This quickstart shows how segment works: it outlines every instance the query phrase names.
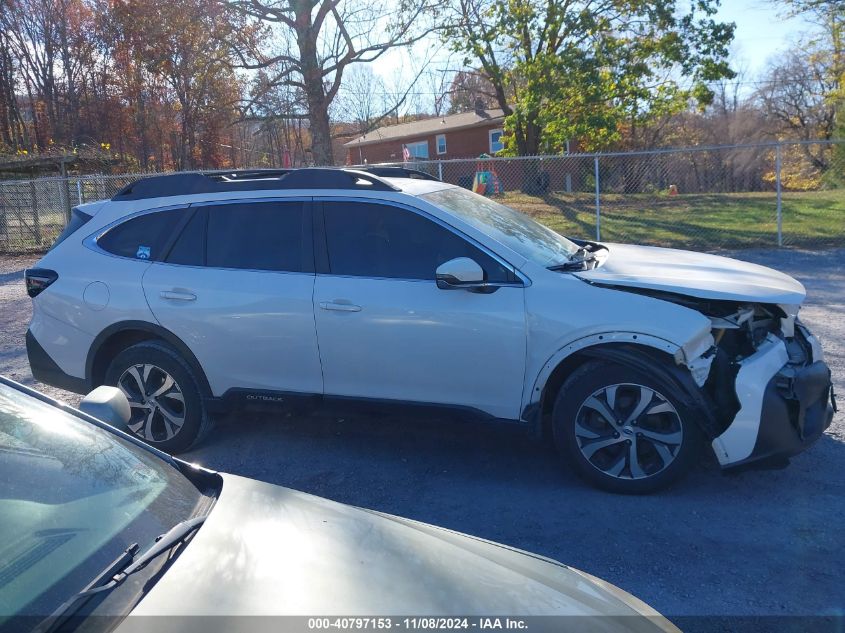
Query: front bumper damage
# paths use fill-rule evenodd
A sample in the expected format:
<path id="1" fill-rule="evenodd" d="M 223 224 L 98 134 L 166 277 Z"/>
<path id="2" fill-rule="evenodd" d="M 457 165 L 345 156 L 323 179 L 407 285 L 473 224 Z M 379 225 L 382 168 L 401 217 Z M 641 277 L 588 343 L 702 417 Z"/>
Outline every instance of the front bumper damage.
<path id="1" fill-rule="evenodd" d="M 770 333 L 752 355 L 740 361 L 735 381 L 736 396 L 740 406 L 732 422 L 712 443 L 717 458 L 723 469 L 754 464 L 758 466 L 781 465 L 790 457 L 804 450 L 817 440 L 830 425 L 836 408 L 830 370 L 823 360 L 819 344 L 802 326 L 796 325 L 796 336 L 800 336 L 806 344 L 806 354 L 801 358 L 790 357 L 785 340 Z"/>

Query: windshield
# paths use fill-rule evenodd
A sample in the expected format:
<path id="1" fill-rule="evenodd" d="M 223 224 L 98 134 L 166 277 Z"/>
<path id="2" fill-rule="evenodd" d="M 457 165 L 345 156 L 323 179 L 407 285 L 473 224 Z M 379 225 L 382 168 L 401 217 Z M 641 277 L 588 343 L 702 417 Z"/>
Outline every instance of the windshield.
<path id="1" fill-rule="evenodd" d="M 462 188 L 455 187 L 424 194 L 422 198 L 446 209 L 458 217 L 529 260 L 543 267 L 558 265 L 567 261 L 579 248 L 576 244 L 524 214 L 499 203 Z"/>
<path id="2" fill-rule="evenodd" d="M 133 542 L 145 547 L 176 523 L 193 515 L 204 495 L 173 466 L 141 448 L 68 413 L 0 383 L 0 565 L 0 627 L 12 616 L 47 616 L 72 594 L 77 593 Z"/>

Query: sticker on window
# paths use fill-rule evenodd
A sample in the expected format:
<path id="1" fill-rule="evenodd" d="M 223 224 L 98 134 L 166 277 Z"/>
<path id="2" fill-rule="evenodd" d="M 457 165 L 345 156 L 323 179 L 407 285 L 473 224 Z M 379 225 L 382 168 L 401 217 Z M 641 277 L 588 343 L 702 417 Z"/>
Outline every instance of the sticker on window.
<path id="1" fill-rule="evenodd" d="M 141 259 L 149 259 L 151 255 L 151 247 L 147 246 L 139 246 L 136 253 L 136 258 Z"/>

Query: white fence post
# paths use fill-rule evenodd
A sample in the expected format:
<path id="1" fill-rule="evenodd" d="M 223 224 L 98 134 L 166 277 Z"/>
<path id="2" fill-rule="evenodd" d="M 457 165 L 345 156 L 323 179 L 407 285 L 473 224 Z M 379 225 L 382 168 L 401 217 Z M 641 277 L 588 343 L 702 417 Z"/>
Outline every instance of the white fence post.
<path id="1" fill-rule="evenodd" d="M 81 205 L 83 204 L 83 202 L 82 185 L 81 180 L 77 177 L 76 186 L 77 184 L 78 204 Z"/>
<path id="2" fill-rule="evenodd" d="M 782 222 L 782 187 L 781 176 L 782 168 L 781 145 L 779 142 L 776 147 L 776 195 L 777 199 L 776 203 L 777 211 L 777 243 L 779 247 L 783 247 Z"/>
<path id="3" fill-rule="evenodd" d="M 594 159 L 595 190 L 596 225 L 596 240 L 601 241 L 601 224 L 600 201 L 599 159 L 597 154 Z"/>

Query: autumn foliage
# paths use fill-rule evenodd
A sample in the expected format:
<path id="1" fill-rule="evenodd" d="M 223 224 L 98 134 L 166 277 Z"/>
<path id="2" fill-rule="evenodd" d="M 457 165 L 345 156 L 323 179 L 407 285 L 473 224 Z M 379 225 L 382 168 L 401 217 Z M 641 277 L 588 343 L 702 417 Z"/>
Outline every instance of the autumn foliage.
<path id="1" fill-rule="evenodd" d="M 244 86 L 233 68 L 229 40 L 236 25 L 223 3 L 211 0 L 0 0 L 0 154 L 25 155 L 93 151 L 108 155 L 109 163 L 121 169 L 157 170 L 225 167 L 270 162 L 270 157 L 255 149 L 254 130 L 238 124 L 237 104 Z"/>

